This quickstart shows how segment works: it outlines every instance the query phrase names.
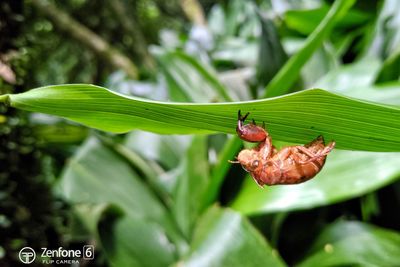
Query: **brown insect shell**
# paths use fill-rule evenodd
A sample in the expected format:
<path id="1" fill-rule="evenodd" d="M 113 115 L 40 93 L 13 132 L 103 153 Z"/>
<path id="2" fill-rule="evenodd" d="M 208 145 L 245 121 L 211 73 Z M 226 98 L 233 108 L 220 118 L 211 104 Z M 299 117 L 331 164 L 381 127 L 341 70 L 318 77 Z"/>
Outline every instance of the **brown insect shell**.
<path id="1" fill-rule="evenodd" d="M 245 149 L 241 151 L 237 157 L 237 159 L 243 168 L 248 172 L 253 172 L 260 168 L 262 168 L 262 163 L 260 157 L 259 152 L 254 149 Z"/>
<path id="2" fill-rule="evenodd" d="M 261 142 L 265 140 L 268 135 L 267 133 L 263 128 L 253 124 L 242 125 L 241 121 L 239 121 L 239 123 L 236 129 L 236 131 L 239 137 L 243 140 L 249 142 Z"/>

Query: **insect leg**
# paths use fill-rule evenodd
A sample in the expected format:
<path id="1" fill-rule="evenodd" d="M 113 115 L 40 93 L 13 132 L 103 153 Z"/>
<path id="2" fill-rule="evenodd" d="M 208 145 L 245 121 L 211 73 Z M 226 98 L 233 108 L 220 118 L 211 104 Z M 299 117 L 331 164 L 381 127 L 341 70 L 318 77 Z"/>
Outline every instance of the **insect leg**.
<path id="1" fill-rule="evenodd" d="M 271 156 L 274 150 L 276 151 L 275 147 L 272 145 L 272 141 L 270 136 L 267 136 L 265 140 L 266 141 L 261 142 L 258 147 L 260 154 L 263 160 L 268 160 Z"/>
<path id="2" fill-rule="evenodd" d="M 299 161 L 299 163 L 303 164 L 314 161 L 315 160 L 321 157 L 323 157 L 327 155 L 334 147 L 335 146 L 335 142 L 334 141 L 325 146 L 323 150 L 319 151 L 318 153 L 314 153 L 309 150 L 309 149 L 305 147 L 299 146 L 296 148 L 305 154 L 310 157 L 308 160 L 303 161 Z"/>

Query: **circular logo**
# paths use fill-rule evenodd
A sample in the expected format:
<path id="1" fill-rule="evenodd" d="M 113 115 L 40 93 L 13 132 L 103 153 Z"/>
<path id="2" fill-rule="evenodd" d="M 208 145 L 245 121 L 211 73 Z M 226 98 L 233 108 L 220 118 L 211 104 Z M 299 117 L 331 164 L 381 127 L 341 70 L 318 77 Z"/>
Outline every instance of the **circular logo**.
<path id="1" fill-rule="evenodd" d="M 36 254 L 34 250 L 30 247 L 25 247 L 21 249 L 19 253 L 19 258 L 21 262 L 25 264 L 29 264 L 33 262 L 35 260 L 36 256 Z"/>

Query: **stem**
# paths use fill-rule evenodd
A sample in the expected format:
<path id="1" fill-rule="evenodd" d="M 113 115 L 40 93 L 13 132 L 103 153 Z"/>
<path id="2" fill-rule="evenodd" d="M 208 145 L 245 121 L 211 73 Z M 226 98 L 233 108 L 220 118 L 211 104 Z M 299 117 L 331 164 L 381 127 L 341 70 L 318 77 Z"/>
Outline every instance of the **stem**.
<path id="1" fill-rule="evenodd" d="M 101 37 L 71 17 L 66 13 L 47 1 L 39 0 L 32 0 L 32 4 L 52 21 L 60 30 L 64 31 L 73 38 L 86 46 L 112 65 L 116 68 L 125 71 L 127 75 L 134 79 L 138 78 L 138 70 L 134 63 L 126 56 L 117 50 Z"/>

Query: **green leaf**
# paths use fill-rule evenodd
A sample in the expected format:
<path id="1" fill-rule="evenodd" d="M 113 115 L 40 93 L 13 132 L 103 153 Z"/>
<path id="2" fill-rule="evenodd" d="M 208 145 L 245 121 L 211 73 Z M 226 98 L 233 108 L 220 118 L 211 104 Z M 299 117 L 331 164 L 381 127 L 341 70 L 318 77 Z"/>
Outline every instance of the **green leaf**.
<path id="1" fill-rule="evenodd" d="M 314 31 L 321 22 L 328 12 L 330 8 L 326 5 L 324 5 L 319 8 L 315 9 L 293 10 L 287 11 L 284 16 L 284 20 L 288 28 L 295 30 L 303 34 L 307 35 Z M 369 17 L 366 13 L 361 12 L 357 10 L 350 10 L 341 20 L 337 22 L 337 27 L 356 27 L 368 21 Z"/>
<path id="2" fill-rule="evenodd" d="M 67 118 L 94 128 L 115 132 L 124 132 L 134 129 L 139 129 L 167 134 L 212 133 L 216 132 L 235 133 L 237 114 L 238 110 L 251 112 L 250 118 L 260 122 L 266 122 L 268 130 L 274 139 L 297 143 L 306 143 L 321 134 L 328 140 L 336 140 L 338 149 L 345 149 L 375 151 L 400 151 L 400 108 L 356 100 L 327 92 L 319 89 L 314 89 L 275 98 L 262 100 L 219 104 L 168 103 L 125 97 L 100 87 L 89 85 L 62 85 L 43 87 L 20 94 L 8 95 L 4 97 L 11 106 L 22 109 L 56 115 Z"/>
<path id="3" fill-rule="evenodd" d="M 400 261 L 400 234 L 396 232 L 384 229 L 363 223 L 357 222 L 347 222 L 341 221 L 333 224 L 323 231 L 314 244 L 311 255 L 304 259 L 297 267 L 320 266 L 397 266 Z"/>
<path id="4" fill-rule="evenodd" d="M 338 20 L 344 16 L 355 2 L 354 0 L 336 0 L 334 3 L 328 13 L 312 34 L 307 39 L 302 49 L 296 54 L 292 56 L 267 86 L 265 96 L 269 97 L 276 96 L 286 93 L 297 79 L 301 69 L 317 48 L 321 45 L 323 41 L 329 34 L 334 26 L 338 21 Z"/>
<path id="5" fill-rule="evenodd" d="M 164 231 L 159 225 L 154 222 L 136 219 L 128 216 L 126 217 L 122 216 L 114 219 L 101 222 L 99 226 L 99 232 L 101 243 L 110 264 L 115 267 L 124 266 L 152 267 L 155 266 L 169 266 L 176 258 L 174 245 L 170 243 Z"/>
<path id="6" fill-rule="evenodd" d="M 73 203 L 108 203 L 117 205 L 125 212 L 132 216 L 140 218 L 147 218 L 161 221 L 166 214 L 164 208 L 152 193 L 140 179 L 127 162 L 123 161 L 114 153 L 109 149 L 104 146 L 95 138 L 90 138 L 80 149 L 74 158 L 70 160 L 62 175 L 60 185 L 64 196 Z"/>
<path id="7" fill-rule="evenodd" d="M 235 65 L 252 67 L 256 64 L 257 60 L 257 56 L 258 42 L 253 39 L 248 40 L 237 37 L 238 38 L 231 38 L 225 39 L 220 43 L 218 48 L 213 52 L 212 56 L 213 60 L 215 60 L 218 64 L 218 61 L 225 62 L 231 62 Z"/>
<path id="8" fill-rule="evenodd" d="M 225 88 L 216 77 L 212 70 L 206 68 L 196 59 L 182 52 L 163 52 L 159 51 L 158 60 L 167 82 L 170 96 L 173 101 L 200 102 L 213 102 L 230 101 L 231 97 L 227 93 Z"/>
<path id="9" fill-rule="evenodd" d="M 94 203 L 80 203 L 78 204 L 74 204 L 73 207 L 75 221 L 72 222 L 72 226 L 79 229 L 83 227 L 87 233 L 90 233 L 92 237 L 94 237 L 98 240 L 100 240 L 98 229 L 98 225 L 101 220 L 108 217 L 117 218 L 115 217 L 123 216 L 124 212 L 117 206 L 112 204 L 102 203 L 98 204 Z"/>
<path id="10" fill-rule="evenodd" d="M 314 86 L 326 89 L 327 90 L 335 92 L 351 93 L 352 90 L 356 90 L 361 87 L 364 88 L 371 85 L 375 79 L 381 65 L 380 61 L 375 59 L 367 58 L 351 64 L 343 65 L 336 69 L 331 71 L 324 76 L 318 80 Z M 359 97 L 362 98 L 362 93 Z"/>
<path id="11" fill-rule="evenodd" d="M 129 249 L 133 249 L 137 252 L 134 256 L 130 256 L 132 260 L 142 261 L 141 256 L 149 253 L 154 253 L 155 249 L 161 247 L 157 245 L 152 249 L 152 252 L 148 251 L 149 247 L 140 245 L 142 244 L 133 240 L 148 239 L 151 232 L 156 231 L 155 234 L 164 236 L 165 242 L 169 242 L 168 239 L 175 243 L 177 251 L 181 252 L 187 244 L 179 232 L 162 202 L 157 197 L 141 179 L 137 175 L 133 170 L 128 162 L 98 140 L 90 137 L 78 151 L 76 155 L 72 158 L 64 171 L 59 185 L 59 189 L 64 197 L 72 204 L 79 204 L 81 203 L 97 205 L 112 205 L 120 208 L 124 215 L 121 227 L 126 230 L 126 224 L 130 225 L 133 232 L 139 226 L 139 232 L 143 232 L 143 236 L 137 235 L 134 239 L 128 234 L 117 228 L 112 228 L 107 231 L 118 231 L 115 234 L 109 233 L 112 237 L 114 235 L 117 240 L 123 240 L 121 249 L 125 250 L 124 246 L 129 242 Z M 93 231 L 93 213 L 88 212 L 83 220 L 89 222 L 88 225 Z M 171 254 L 171 248 L 166 246 L 162 248 L 162 251 L 156 252 L 162 254 Z M 116 251 L 115 257 L 125 252 Z M 159 242 L 152 237 L 151 242 L 155 241 Z M 101 233 L 99 238 L 105 238 Z M 147 224 L 148 229 L 144 229 Z"/>
<path id="12" fill-rule="evenodd" d="M 398 48 L 397 51 L 388 57 L 383 64 L 382 67 L 379 72 L 375 81 L 375 83 L 381 83 L 391 81 L 399 81 L 400 79 L 400 48 Z"/>
<path id="13" fill-rule="evenodd" d="M 132 131 L 126 136 L 125 143 L 126 146 L 142 156 L 148 159 L 156 161 L 168 170 L 177 167 L 191 140 L 190 136 L 174 135 L 160 135 L 148 132 L 140 131 Z M 144 148 L 144 144 L 146 144 Z"/>
<path id="14" fill-rule="evenodd" d="M 379 14 L 375 27 L 372 31 L 373 37 L 369 40 L 367 50 L 366 52 L 367 56 L 373 56 L 379 58 L 386 59 L 390 55 L 394 53 L 398 50 L 400 43 L 400 14 L 398 11 L 400 8 L 400 2 L 397 0 L 385 0 L 382 5 Z"/>
<path id="15" fill-rule="evenodd" d="M 323 169 L 316 177 L 309 181 L 298 185 L 266 187 L 262 189 L 256 185 L 249 176 L 242 189 L 237 197 L 233 202 L 231 207 L 245 214 L 256 214 L 307 209 L 330 204 L 357 197 L 382 187 L 394 181 L 400 177 L 400 168 L 399 163 L 400 153 L 382 153 L 360 152 L 341 151 L 335 150 L 328 156 L 327 161 Z"/>
<path id="16" fill-rule="evenodd" d="M 209 180 L 209 171 L 207 143 L 207 136 L 195 136 L 185 155 L 182 159 L 180 171 L 177 178 L 177 183 L 172 196 L 174 203 L 172 206 L 172 212 L 178 225 L 186 237 L 190 239 L 193 227 L 200 212 L 202 207 L 201 202 L 207 192 L 206 191 Z"/>
<path id="17" fill-rule="evenodd" d="M 386 83 L 373 86 L 361 87 L 348 90 L 344 92 L 347 96 L 356 98 L 360 98 L 371 101 L 378 101 L 381 103 L 393 105 L 400 106 L 400 82 L 389 82 L 391 83 Z"/>
<path id="18" fill-rule="evenodd" d="M 205 213 L 199 221 L 196 227 L 190 252 L 183 261 L 183 266 L 229 266 L 233 267 L 238 266 L 286 266 L 278 255 L 276 250 L 272 249 L 263 237 L 252 225 L 246 218 L 235 212 L 228 209 L 222 209 L 214 206 Z"/>
<path id="19" fill-rule="evenodd" d="M 288 58 L 282 46 L 276 27 L 271 19 L 264 19 L 260 16 L 259 18 L 262 32 L 261 31 L 259 50 L 258 55 L 257 72 L 256 74 L 257 82 L 259 85 L 264 87 L 274 76 L 279 70 Z"/>

